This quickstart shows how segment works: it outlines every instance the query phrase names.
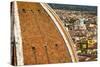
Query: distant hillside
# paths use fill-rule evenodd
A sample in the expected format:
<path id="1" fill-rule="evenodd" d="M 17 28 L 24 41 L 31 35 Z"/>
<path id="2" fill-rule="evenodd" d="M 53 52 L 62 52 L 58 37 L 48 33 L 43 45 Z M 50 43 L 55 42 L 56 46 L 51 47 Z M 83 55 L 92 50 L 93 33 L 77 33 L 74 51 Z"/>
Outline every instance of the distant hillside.
<path id="1" fill-rule="evenodd" d="M 57 4 L 47 3 L 54 9 L 61 9 L 68 10 L 81 11 L 93 11 L 97 12 L 97 6 L 91 6 L 79 5 L 74 5 L 62 4 Z"/>

